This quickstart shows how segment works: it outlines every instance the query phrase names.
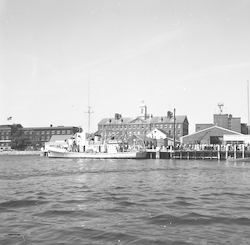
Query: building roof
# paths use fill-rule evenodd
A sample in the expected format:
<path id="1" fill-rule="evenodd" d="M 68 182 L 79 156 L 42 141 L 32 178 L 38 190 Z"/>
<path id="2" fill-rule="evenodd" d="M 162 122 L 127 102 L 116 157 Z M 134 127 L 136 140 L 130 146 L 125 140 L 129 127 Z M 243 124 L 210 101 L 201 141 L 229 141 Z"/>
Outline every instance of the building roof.
<path id="1" fill-rule="evenodd" d="M 155 130 L 157 130 L 161 132 L 167 136 L 168 134 L 165 130 L 158 128 L 154 128 L 156 129 L 151 130 L 151 132 Z"/>
<path id="2" fill-rule="evenodd" d="M 143 142 L 147 142 L 145 141 L 151 142 L 155 142 L 156 140 L 146 136 L 147 135 L 143 135 L 139 134 L 141 135 L 133 135 L 128 138 L 128 140 L 129 142 L 133 140 L 135 138 L 136 138 L 142 141 Z"/>
<path id="3" fill-rule="evenodd" d="M 170 118 L 166 116 L 158 116 L 150 118 L 150 123 L 174 123 L 174 119 L 172 118 Z M 186 119 L 187 121 L 187 116 L 183 115 L 182 115 L 177 116 L 176 114 L 175 118 L 175 120 L 176 118 L 175 123 L 183 123 Z"/>
<path id="4" fill-rule="evenodd" d="M 22 130 L 50 130 L 48 129 L 53 130 L 62 130 L 64 129 L 68 130 L 66 129 L 80 128 L 77 126 L 50 126 L 48 127 L 20 127 L 17 129 Z M 11 125 L 0 125 L 0 129 L 4 129 L 11 128 L 14 126 L 18 126 L 20 124 L 15 124 Z"/>
<path id="5" fill-rule="evenodd" d="M 69 129 L 78 128 L 80 127 L 72 126 L 53 126 L 51 127 L 24 127 L 20 129 L 23 130 L 61 130 L 65 129 L 65 130 Z"/>
<path id="6" fill-rule="evenodd" d="M 127 124 L 131 122 L 133 120 L 137 118 L 135 117 L 123 117 L 123 118 L 116 120 L 118 119 L 112 118 L 103 118 L 98 124 L 98 125 L 113 124 Z"/>
<path id="7" fill-rule="evenodd" d="M 123 117 L 119 119 L 111 118 L 105 118 L 101 120 L 98 124 L 98 125 L 102 125 L 113 124 L 111 125 L 117 124 L 115 125 L 119 124 L 124 125 L 122 124 L 143 123 L 147 124 L 152 123 L 174 123 L 174 118 L 170 118 L 166 116 L 157 116 L 155 117 L 150 117 L 144 120 L 143 118 L 139 117 Z M 187 116 L 183 115 L 179 116 L 175 116 L 176 120 L 175 121 L 177 123 L 184 123 L 186 120 L 188 123 Z"/>
<path id="8" fill-rule="evenodd" d="M 52 135 L 49 142 L 60 142 L 58 141 L 62 142 L 66 140 L 71 138 L 73 135 Z"/>
<path id="9" fill-rule="evenodd" d="M 142 134 L 136 135 L 134 135 L 144 141 L 155 141 L 155 140 L 151 138 L 146 136 L 147 135 Z"/>

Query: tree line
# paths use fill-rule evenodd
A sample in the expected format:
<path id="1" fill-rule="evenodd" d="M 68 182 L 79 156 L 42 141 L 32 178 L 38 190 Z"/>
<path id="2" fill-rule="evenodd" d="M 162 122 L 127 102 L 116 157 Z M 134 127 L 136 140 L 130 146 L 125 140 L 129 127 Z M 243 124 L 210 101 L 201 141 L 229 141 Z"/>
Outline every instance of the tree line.
<path id="1" fill-rule="evenodd" d="M 38 148 L 36 147 L 41 147 L 38 140 L 36 139 L 32 139 L 31 141 L 30 137 L 24 134 L 24 131 L 18 129 L 22 128 L 22 125 L 18 124 L 14 124 L 12 127 L 11 136 L 11 148 L 15 150 L 24 150 L 28 148 L 29 147 Z M 39 143 L 39 146 L 38 145 Z"/>

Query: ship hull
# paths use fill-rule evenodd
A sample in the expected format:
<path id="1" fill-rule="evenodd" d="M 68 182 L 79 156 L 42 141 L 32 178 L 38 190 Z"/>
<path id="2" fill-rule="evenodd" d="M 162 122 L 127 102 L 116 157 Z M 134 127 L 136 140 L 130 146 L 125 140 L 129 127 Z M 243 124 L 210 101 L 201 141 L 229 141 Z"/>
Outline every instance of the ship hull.
<path id="1" fill-rule="evenodd" d="M 148 157 L 148 155 L 146 151 L 138 152 L 128 152 L 108 153 L 95 153 L 75 152 L 70 152 L 58 149 L 59 150 L 54 149 L 50 149 L 48 152 L 48 157 L 51 158 L 73 158 L 92 159 L 147 159 Z"/>

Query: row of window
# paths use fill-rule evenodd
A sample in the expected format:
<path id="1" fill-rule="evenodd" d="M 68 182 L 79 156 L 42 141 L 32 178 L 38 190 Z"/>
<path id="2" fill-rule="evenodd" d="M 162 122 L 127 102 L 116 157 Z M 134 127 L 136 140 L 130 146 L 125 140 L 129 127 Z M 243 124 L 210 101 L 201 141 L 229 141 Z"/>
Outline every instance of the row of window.
<path id="1" fill-rule="evenodd" d="M 68 135 L 73 134 L 73 131 L 71 130 L 50 130 L 46 131 L 24 131 L 24 134 L 27 135 L 31 135 L 35 132 L 36 135 L 52 135 L 50 134 L 54 135 L 56 134 L 60 135 L 64 135 L 66 134 Z M 0 131 L 0 136 L 6 136 L 11 135 L 11 131 Z"/>
<path id="2" fill-rule="evenodd" d="M 11 131 L 0 131 L 0 135 L 10 135 L 11 133 Z"/>
<path id="3" fill-rule="evenodd" d="M 165 129 L 169 128 L 169 129 L 173 128 L 173 124 L 151 124 L 153 125 L 145 124 L 135 124 L 133 125 L 105 125 L 101 126 L 101 129 L 112 129 L 116 130 L 123 129 L 149 129 L 150 127 L 153 128 L 158 128 Z M 176 124 L 176 128 L 181 128 L 181 124 Z"/>
<path id="4" fill-rule="evenodd" d="M 2 137 L 4 136 L 0 137 L 0 140 L 9 140 L 12 139 L 8 136 Z M 51 136 L 49 134 L 46 138 L 46 136 L 42 136 L 41 138 L 46 139 L 50 139 Z M 29 136 L 28 134 L 27 136 Z"/>
<path id="5" fill-rule="evenodd" d="M 50 140 L 51 136 L 42 136 L 34 138 L 31 136 L 29 136 L 29 138 L 31 141 L 36 140 L 37 141 L 48 142 Z"/>
<path id="6" fill-rule="evenodd" d="M 35 131 L 35 133 L 37 135 L 57 135 L 55 134 L 59 135 L 63 135 L 67 134 L 68 135 L 73 134 L 73 131 L 71 130 L 50 130 L 48 131 Z M 24 134 L 27 135 L 32 135 L 34 132 L 34 131 L 24 131 Z"/>
<path id="7" fill-rule="evenodd" d="M 10 136 L 0 136 L 0 140 L 9 140 L 10 138 Z"/>
<path id="8" fill-rule="evenodd" d="M 147 134 L 150 132 L 148 131 L 144 130 L 146 131 L 131 131 L 125 132 L 128 134 L 126 135 L 132 136 L 134 134 L 142 135 Z M 123 132 L 119 131 L 115 132 L 111 131 L 102 131 L 102 133 L 101 133 L 104 138 L 106 133 L 106 135 L 113 135 L 115 134 L 118 135 L 123 135 Z M 178 130 L 176 131 L 176 135 L 180 137 L 181 136 L 181 132 L 182 131 Z M 173 135 L 173 132 L 171 131 L 168 132 L 169 135 Z"/>
<path id="9" fill-rule="evenodd" d="M 50 140 L 50 136 L 42 136 L 40 140 L 41 141 L 49 141 Z"/>

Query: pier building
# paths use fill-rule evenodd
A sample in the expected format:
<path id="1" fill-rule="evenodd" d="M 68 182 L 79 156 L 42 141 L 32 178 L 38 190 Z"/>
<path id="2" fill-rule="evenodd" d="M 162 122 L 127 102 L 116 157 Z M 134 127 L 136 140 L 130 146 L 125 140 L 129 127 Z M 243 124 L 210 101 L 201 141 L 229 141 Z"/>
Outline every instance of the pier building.
<path id="1" fill-rule="evenodd" d="M 215 125 L 214 126 L 201 130 L 192 134 L 181 137 L 180 140 L 181 144 L 208 144 L 206 145 L 215 144 L 220 144 L 224 142 L 223 137 L 226 135 L 235 135 L 242 136 L 243 134 Z"/>

